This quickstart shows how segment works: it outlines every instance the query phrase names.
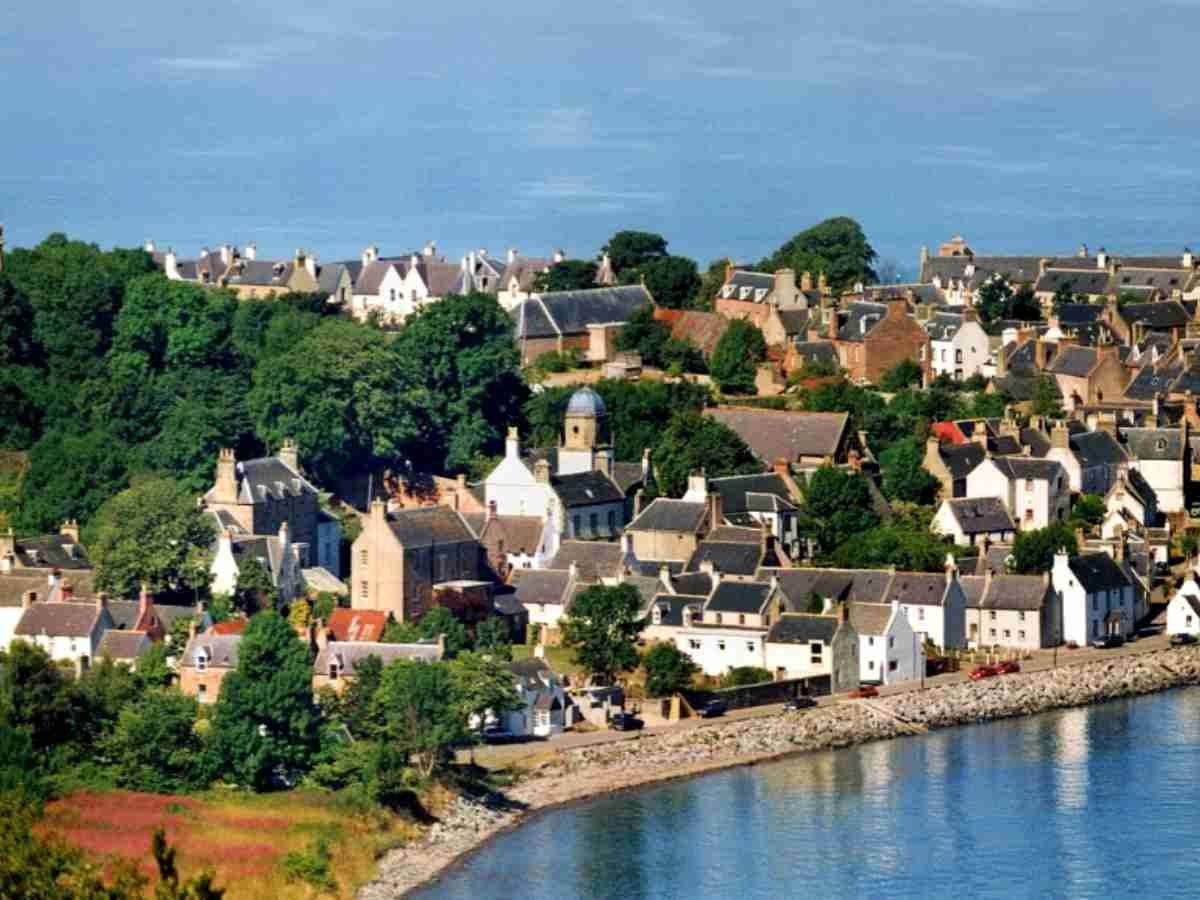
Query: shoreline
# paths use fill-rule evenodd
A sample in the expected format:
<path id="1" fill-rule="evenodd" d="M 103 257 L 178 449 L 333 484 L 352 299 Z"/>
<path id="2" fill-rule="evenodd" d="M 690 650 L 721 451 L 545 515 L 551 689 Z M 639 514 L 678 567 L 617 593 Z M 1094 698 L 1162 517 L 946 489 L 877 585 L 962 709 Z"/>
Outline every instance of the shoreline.
<path id="1" fill-rule="evenodd" d="M 499 798 L 509 809 L 459 797 L 422 840 L 390 852 L 380 859 L 376 878 L 358 889 L 358 900 L 395 900 L 443 877 L 490 841 L 543 813 L 599 797 L 730 769 L 765 764 L 812 752 L 821 752 L 949 728 L 1081 707 L 1200 683 L 1200 645 L 1165 649 L 1065 665 L 1060 668 L 927 688 L 863 701 L 846 701 L 799 713 L 714 722 L 692 729 L 563 751 L 557 760 L 531 772 Z"/>

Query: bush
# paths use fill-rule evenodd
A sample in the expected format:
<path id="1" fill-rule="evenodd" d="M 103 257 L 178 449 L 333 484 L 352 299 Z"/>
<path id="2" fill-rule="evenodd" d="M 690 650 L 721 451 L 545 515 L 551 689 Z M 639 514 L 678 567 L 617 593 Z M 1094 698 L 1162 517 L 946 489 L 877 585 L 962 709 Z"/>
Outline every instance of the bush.
<path id="1" fill-rule="evenodd" d="M 563 352 L 551 351 L 539 355 L 534 362 L 534 367 L 548 373 L 562 373 L 578 367 L 582 360 L 582 354 L 576 347 Z"/>
<path id="2" fill-rule="evenodd" d="M 773 675 L 766 669 L 752 666 L 733 667 L 721 678 L 721 687 L 726 688 L 739 687 L 764 683 L 773 681 Z"/>
<path id="3" fill-rule="evenodd" d="M 693 675 L 698 672 L 699 668 L 688 655 L 671 643 L 660 642 L 655 644 L 643 654 L 642 665 L 646 672 L 646 690 L 650 697 L 665 697 L 685 689 L 691 685 Z"/>
<path id="4" fill-rule="evenodd" d="M 329 848 L 329 839 L 323 835 L 316 839 L 310 849 L 303 851 L 290 851 L 282 863 L 288 881 L 303 881 L 323 891 L 333 892 L 337 890 L 337 883 L 331 873 L 332 855 Z"/>

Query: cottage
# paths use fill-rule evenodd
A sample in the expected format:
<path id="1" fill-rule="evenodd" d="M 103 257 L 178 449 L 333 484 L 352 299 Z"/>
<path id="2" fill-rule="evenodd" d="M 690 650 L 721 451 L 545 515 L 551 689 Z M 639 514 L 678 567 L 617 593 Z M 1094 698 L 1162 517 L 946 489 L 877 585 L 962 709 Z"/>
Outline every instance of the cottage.
<path id="1" fill-rule="evenodd" d="M 764 639 L 764 666 L 779 679 L 805 678 L 824 675 L 831 675 L 831 692 L 841 693 L 857 689 L 860 683 L 859 636 L 849 621 L 848 611 L 843 605 L 837 615 L 822 615 L 783 613 Z"/>
<path id="2" fill-rule="evenodd" d="M 934 532 L 950 538 L 957 545 L 971 545 L 993 543 L 1009 543 L 1015 538 L 1016 526 L 1003 502 L 997 497 L 981 498 L 952 498 L 943 500 L 932 521 L 931 528 Z"/>
<path id="3" fill-rule="evenodd" d="M 809 472 L 824 465 L 846 465 L 865 457 L 865 450 L 859 435 L 853 428 L 848 413 L 803 412 L 759 409 L 744 407 L 724 406 L 707 409 L 705 415 L 722 423 L 738 434 L 765 467 L 776 467 L 783 461 L 789 466 Z"/>
<path id="4" fill-rule="evenodd" d="M 1104 496 L 1117 479 L 1119 472 L 1128 465 L 1128 455 L 1112 434 L 1104 430 L 1071 433 L 1065 423 L 1059 421 L 1052 429 L 1050 437 L 1051 447 L 1045 457 L 1060 463 L 1068 474 L 1071 491 Z"/>
<path id="5" fill-rule="evenodd" d="M 69 591 L 63 590 L 61 600 L 36 602 L 34 592 L 27 592 L 22 599 L 22 614 L 13 631 L 13 640 L 24 640 L 41 648 L 55 661 L 69 664 L 78 675 L 87 671 L 95 660 L 105 633 L 116 626 L 107 608 L 107 597 L 99 592 L 91 602 L 74 602 Z"/>
<path id="6" fill-rule="evenodd" d="M 995 457 L 985 459 L 967 475 L 967 496 L 973 499 L 997 497 L 1002 501 L 1020 530 L 1039 529 L 1065 520 L 1070 508 L 1070 486 L 1066 473 L 1060 464 L 1051 460 L 1039 460 L 1026 457 Z"/>
<path id="7" fill-rule="evenodd" d="M 967 603 L 967 643 L 970 648 L 998 647 L 1032 650 L 1054 646 L 1061 632 L 1061 607 L 1048 575 L 1032 575 L 995 574 L 989 569 L 981 576 L 967 576 L 960 579 Z"/>
<path id="8" fill-rule="evenodd" d="M 1136 586 L 1120 565 L 1104 552 L 1069 557 L 1064 552 L 1056 555 L 1051 575 L 1054 588 L 1062 599 L 1062 639 L 1081 645 L 1108 635 L 1128 636 L 1135 629 L 1138 600 Z"/>
<path id="9" fill-rule="evenodd" d="M 499 714 L 499 721 L 507 731 L 514 735 L 544 737 L 560 733 L 575 722 L 576 709 L 562 682 L 546 663 L 544 659 L 533 657 L 528 659 L 512 662 L 508 667 L 513 677 L 518 698 L 522 704 L 517 708 Z"/>
<path id="10" fill-rule="evenodd" d="M 1185 634 L 1200 637 L 1200 586 L 1197 581 L 1198 571 L 1194 564 L 1188 577 L 1171 598 L 1167 607 L 1166 633 L 1170 635 Z"/>
<path id="11" fill-rule="evenodd" d="M 1130 466 L 1138 471 L 1156 495 L 1159 510 L 1165 514 L 1181 513 L 1185 508 L 1186 487 L 1190 481 L 1189 460 L 1190 451 L 1187 438 L 1187 422 L 1181 428 L 1121 428 L 1120 437 L 1131 460 Z"/>
<path id="12" fill-rule="evenodd" d="M 317 653 L 313 665 L 313 691 L 328 687 L 339 693 L 357 677 L 358 667 L 369 658 L 378 659 L 382 667 L 397 660 L 424 662 L 442 660 L 445 655 L 444 635 L 435 642 L 426 641 L 414 643 L 383 643 L 366 641 L 344 642 L 329 639 L 328 633 L 322 628 L 318 628 L 315 637 Z"/>
<path id="13" fill-rule="evenodd" d="M 211 704 L 216 702 L 219 696 L 221 683 L 226 675 L 236 669 L 238 664 L 238 651 L 242 637 L 241 633 L 224 635 L 209 631 L 197 634 L 194 625 L 178 665 L 179 685 L 181 690 L 202 704 Z"/>
<path id="14" fill-rule="evenodd" d="M 859 674 L 861 682 L 887 685 L 919 678 L 925 664 L 924 649 L 916 632 L 910 627 L 908 618 L 900 611 L 898 602 L 887 604 L 852 603 L 849 606 L 849 622 L 859 636 Z"/>
<path id="15" fill-rule="evenodd" d="M 959 381 L 981 374 L 982 367 L 987 363 L 990 353 L 988 336 L 979 323 L 975 309 L 967 309 L 957 313 L 939 311 L 923 323 L 930 339 L 930 366 L 935 376 L 945 375 Z"/>

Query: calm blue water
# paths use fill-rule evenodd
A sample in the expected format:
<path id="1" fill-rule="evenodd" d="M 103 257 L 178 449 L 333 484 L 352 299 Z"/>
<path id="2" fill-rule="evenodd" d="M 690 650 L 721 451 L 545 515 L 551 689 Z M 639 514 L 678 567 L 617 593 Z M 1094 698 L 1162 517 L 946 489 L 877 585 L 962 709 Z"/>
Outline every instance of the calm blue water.
<path id="1" fill-rule="evenodd" d="M 1190 690 L 808 756 L 628 793 L 546 813 L 502 837 L 417 895 L 422 900 L 623 898 L 936 897 L 1065 897 L 1197 896 L 1200 890 L 1200 689 Z"/>

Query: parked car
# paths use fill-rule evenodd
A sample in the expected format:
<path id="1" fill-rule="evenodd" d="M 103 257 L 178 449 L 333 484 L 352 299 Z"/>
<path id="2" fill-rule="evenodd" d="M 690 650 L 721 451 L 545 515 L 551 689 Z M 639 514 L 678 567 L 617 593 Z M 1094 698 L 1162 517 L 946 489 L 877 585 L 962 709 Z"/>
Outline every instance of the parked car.
<path id="1" fill-rule="evenodd" d="M 949 667 L 949 660 L 943 657 L 936 658 L 926 658 L 926 676 L 930 677 L 940 675 L 948 671 Z"/>
<path id="2" fill-rule="evenodd" d="M 984 664 L 977 667 L 969 673 L 968 677 L 972 680 L 980 680 L 986 678 L 993 677 L 1001 673 L 996 666 Z"/>
<path id="3" fill-rule="evenodd" d="M 1183 646 L 1197 643 L 1197 636 L 1187 633 L 1172 634 L 1169 640 L 1170 646 Z"/>
<path id="4" fill-rule="evenodd" d="M 488 744 L 504 744 L 513 743 L 522 739 L 519 736 L 504 728 L 499 726 L 488 726 L 482 731 L 481 736 L 483 743 Z"/>
<path id="5" fill-rule="evenodd" d="M 848 697 L 851 699 L 863 699 L 877 697 L 879 696 L 879 689 L 873 685 L 865 684 L 858 689 L 849 693 Z"/>
<path id="6" fill-rule="evenodd" d="M 630 731 L 641 730 L 645 725 L 644 721 L 636 717 L 629 713 L 614 713 L 610 718 L 610 726 L 612 730 L 621 731 Z"/>
<path id="7" fill-rule="evenodd" d="M 727 705 L 725 701 L 719 700 L 713 700 L 706 703 L 701 709 L 699 713 L 702 718 L 712 718 L 722 716 L 727 710 Z"/>
<path id="8" fill-rule="evenodd" d="M 817 706 L 817 702 L 815 698 L 808 696 L 797 696 L 786 703 L 784 707 L 785 711 L 797 711 L 810 708 Z"/>
<path id="9" fill-rule="evenodd" d="M 1125 639 L 1122 635 L 1107 635 L 1096 639 L 1091 642 L 1091 647 L 1097 649 L 1108 649 L 1120 647 L 1125 644 Z"/>
<path id="10" fill-rule="evenodd" d="M 997 674 L 1007 674 L 1018 673 L 1022 670 L 1018 661 L 1010 660 L 999 663 L 994 667 Z"/>

